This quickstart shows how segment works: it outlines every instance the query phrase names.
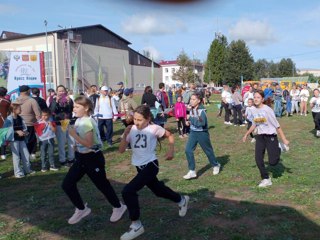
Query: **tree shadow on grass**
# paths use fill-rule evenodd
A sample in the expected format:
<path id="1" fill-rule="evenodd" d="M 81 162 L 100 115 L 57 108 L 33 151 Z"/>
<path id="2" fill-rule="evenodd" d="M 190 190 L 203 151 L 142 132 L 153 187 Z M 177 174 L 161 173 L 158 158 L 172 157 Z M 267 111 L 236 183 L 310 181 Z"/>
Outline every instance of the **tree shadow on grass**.
<path id="1" fill-rule="evenodd" d="M 165 199 L 158 198 L 146 187 L 139 192 L 139 198 L 141 209 L 141 219 L 146 231 L 138 240 L 179 239 L 241 239 L 245 240 L 254 239 L 318 239 L 320 232 L 320 227 L 289 206 L 271 205 L 245 201 L 239 201 L 215 197 L 215 191 L 195 186 L 192 190 L 182 193 L 190 196 L 189 210 L 186 217 L 182 218 L 178 216 L 178 205 Z M 88 203 L 93 212 L 76 225 L 67 225 L 67 219 L 73 214 L 74 208 L 70 201 L 63 192 L 60 186 L 66 172 L 57 172 L 41 173 L 21 179 L 6 178 L 0 181 L 1 192 L 0 219 L 1 224 L 0 235 L 5 239 L 119 239 L 120 235 L 128 230 L 130 223 L 127 213 L 118 223 L 112 224 L 108 220 L 113 209 L 101 193 L 97 191 L 89 179 L 85 177 L 79 182 L 78 186 L 84 201 Z M 115 181 L 110 181 L 118 196 L 126 183 Z"/>

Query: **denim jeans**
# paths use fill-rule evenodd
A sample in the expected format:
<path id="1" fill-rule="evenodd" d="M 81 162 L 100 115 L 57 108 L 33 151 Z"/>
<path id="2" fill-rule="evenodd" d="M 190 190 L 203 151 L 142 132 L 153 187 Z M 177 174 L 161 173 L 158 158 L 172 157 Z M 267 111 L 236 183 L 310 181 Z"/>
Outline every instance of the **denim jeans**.
<path id="1" fill-rule="evenodd" d="M 274 103 L 274 110 L 276 117 L 281 117 L 282 113 L 282 111 L 281 100 L 275 100 Z"/>
<path id="2" fill-rule="evenodd" d="M 65 163 L 66 161 L 66 154 L 65 147 L 67 144 L 68 154 L 68 160 L 73 160 L 74 158 L 74 140 L 69 134 L 67 129 L 65 132 L 64 132 L 61 127 L 58 124 L 56 132 L 56 136 L 58 144 L 58 148 L 59 158 L 60 163 Z"/>
<path id="3" fill-rule="evenodd" d="M 103 142 L 106 141 L 110 144 L 112 144 L 113 128 L 113 119 L 98 119 L 98 127 L 100 134 L 101 139 Z M 106 127 L 106 132 L 105 134 L 104 127 Z"/>
<path id="4" fill-rule="evenodd" d="M 49 161 L 50 167 L 55 167 L 54 158 L 54 138 L 52 138 L 47 140 L 41 141 L 40 142 L 40 149 L 41 153 L 40 157 L 41 159 L 41 163 L 42 169 L 47 169 L 46 162 L 46 155 L 48 155 L 48 159 Z"/>
<path id="5" fill-rule="evenodd" d="M 26 145 L 25 141 L 14 141 L 10 143 L 12 153 L 12 157 L 14 170 L 14 174 L 17 178 L 17 176 L 27 174 L 31 172 L 30 163 L 30 155 Z M 23 168 L 24 171 L 21 170 L 20 165 L 20 161 L 22 162 Z"/>

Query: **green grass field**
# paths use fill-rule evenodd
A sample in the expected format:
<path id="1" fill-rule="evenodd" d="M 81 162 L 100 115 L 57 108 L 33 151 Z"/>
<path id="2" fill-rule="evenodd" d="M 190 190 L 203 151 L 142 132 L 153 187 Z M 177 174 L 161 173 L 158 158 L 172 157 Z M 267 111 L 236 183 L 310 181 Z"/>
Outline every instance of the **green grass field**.
<path id="1" fill-rule="evenodd" d="M 217 108 L 216 103 L 207 107 L 208 111 L 211 138 L 216 155 L 223 168 L 218 176 L 212 176 L 212 170 L 202 150 L 198 147 L 195 152 L 197 162 L 198 179 L 187 181 L 181 177 L 188 171 L 184 151 L 185 139 L 176 138 L 175 157 L 173 161 L 165 161 L 166 142 L 162 142 L 162 148 L 158 153 L 160 161 L 160 170 L 158 177 L 173 189 L 191 196 L 190 208 L 185 218 L 179 218 L 177 204 L 156 197 L 146 188 L 140 192 L 141 216 L 146 232 L 139 239 L 143 240 L 222 239 L 246 240 L 252 239 L 267 240 L 320 239 L 319 139 L 314 136 L 312 115 L 304 116 L 283 117 L 279 121 L 290 143 L 290 151 L 282 155 L 280 165 L 269 169 L 273 180 L 273 186 L 261 190 L 257 186 L 260 180 L 259 172 L 254 162 L 254 145 L 249 141 L 242 143 L 241 139 L 247 129 L 243 127 L 227 126 L 223 124 L 223 118 L 216 118 Z M 86 176 L 78 184 L 84 200 L 92 208 L 92 214 L 77 225 L 67 225 L 67 219 L 73 214 L 74 208 L 61 189 L 61 183 L 68 169 L 63 168 L 57 172 L 37 173 L 22 179 L 13 179 L 11 155 L 7 160 L 0 161 L 0 172 L 3 177 L 0 181 L 0 239 L 97 239 L 116 240 L 127 230 L 130 222 L 126 213 L 124 218 L 114 225 L 108 221 L 112 208 Z M 122 188 L 135 174 L 135 169 L 130 164 L 130 151 L 121 155 L 117 152 L 118 142 L 113 147 L 104 149 L 108 177 L 120 198 Z M 114 139 L 116 143 L 122 133 L 120 123 L 116 123 Z M 166 127 L 176 133 L 176 125 L 172 117 Z M 40 171 L 39 158 L 33 162 L 34 170 Z"/>

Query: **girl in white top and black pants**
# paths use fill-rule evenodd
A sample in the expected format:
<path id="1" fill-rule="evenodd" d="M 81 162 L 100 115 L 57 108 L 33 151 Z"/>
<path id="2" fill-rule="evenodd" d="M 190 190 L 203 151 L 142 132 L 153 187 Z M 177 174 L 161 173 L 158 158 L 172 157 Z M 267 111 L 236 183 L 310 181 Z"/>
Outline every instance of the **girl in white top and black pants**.
<path id="1" fill-rule="evenodd" d="M 170 145 L 166 157 L 167 161 L 173 159 L 174 149 L 174 136 L 168 131 L 158 125 L 150 124 L 151 116 L 150 107 L 141 104 L 134 112 L 134 125 L 128 126 L 125 131 L 119 147 L 119 152 L 123 154 L 129 142 L 131 144 L 132 152 L 132 164 L 137 168 L 137 174 L 124 188 L 122 192 L 123 199 L 128 208 L 130 218 L 132 222 L 129 231 L 123 234 L 120 239 L 123 240 L 128 240 L 136 238 L 144 232 L 143 226 L 139 219 L 140 217 L 140 209 L 137 192 L 146 186 L 157 196 L 171 200 L 179 205 L 179 215 L 182 217 L 186 215 L 189 198 L 188 196 L 183 196 L 167 187 L 163 182 L 158 180 L 157 175 L 159 171 L 158 161 L 155 152 L 158 138 L 167 137 Z"/>

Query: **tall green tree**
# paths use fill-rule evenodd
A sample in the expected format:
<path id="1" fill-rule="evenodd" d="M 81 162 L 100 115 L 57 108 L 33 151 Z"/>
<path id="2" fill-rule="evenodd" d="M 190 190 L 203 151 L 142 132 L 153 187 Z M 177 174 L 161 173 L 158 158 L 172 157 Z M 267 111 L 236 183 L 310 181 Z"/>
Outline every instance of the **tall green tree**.
<path id="1" fill-rule="evenodd" d="M 279 63 L 279 68 L 278 66 L 279 72 L 279 77 L 290 77 L 295 76 L 297 75 L 296 70 L 296 68 L 294 63 L 291 58 L 284 59 L 283 57 Z"/>
<path id="2" fill-rule="evenodd" d="M 184 84 L 190 82 L 194 82 L 195 78 L 197 81 L 199 77 L 196 77 L 194 71 L 193 63 L 192 62 L 188 56 L 184 51 L 182 51 L 177 58 L 177 63 L 179 66 L 179 70 L 174 73 L 172 77 L 175 80 L 181 81 Z"/>
<path id="3" fill-rule="evenodd" d="M 227 45 L 228 45 L 226 37 L 222 35 L 217 37 L 213 41 L 208 52 L 205 68 L 204 82 L 211 83 L 209 82 L 213 82 L 216 84 L 221 85 L 225 78 L 226 61 L 227 51 Z"/>
<path id="4" fill-rule="evenodd" d="M 238 41 L 232 41 L 228 47 L 227 60 L 226 81 L 230 84 L 240 84 L 241 80 L 241 75 L 243 78 L 243 80 L 251 80 L 253 79 L 254 67 L 254 60 L 251 54 L 249 49 L 246 45 L 245 41 L 241 40 L 236 40 Z"/>
<path id="5" fill-rule="evenodd" d="M 260 80 L 262 78 L 266 78 L 270 77 L 270 63 L 265 59 L 258 59 L 254 64 L 254 80 Z"/>

